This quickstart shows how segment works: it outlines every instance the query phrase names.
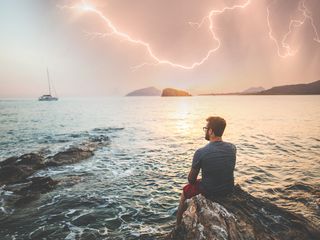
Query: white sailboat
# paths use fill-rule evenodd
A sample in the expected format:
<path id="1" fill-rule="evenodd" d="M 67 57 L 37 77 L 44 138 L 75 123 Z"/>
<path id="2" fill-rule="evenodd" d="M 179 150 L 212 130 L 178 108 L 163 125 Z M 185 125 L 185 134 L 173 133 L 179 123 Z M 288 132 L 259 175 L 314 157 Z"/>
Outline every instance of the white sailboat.
<path id="1" fill-rule="evenodd" d="M 48 67 L 47 70 L 47 75 L 49 90 L 49 94 L 42 95 L 38 100 L 41 101 L 57 101 L 58 99 L 58 97 L 53 97 L 51 94 L 51 88 L 49 74 Z"/>

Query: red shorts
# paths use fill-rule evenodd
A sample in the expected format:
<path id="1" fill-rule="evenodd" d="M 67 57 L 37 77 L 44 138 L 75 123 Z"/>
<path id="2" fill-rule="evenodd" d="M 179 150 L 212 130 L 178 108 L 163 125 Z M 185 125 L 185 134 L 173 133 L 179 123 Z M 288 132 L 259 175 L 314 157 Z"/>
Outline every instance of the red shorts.
<path id="1" fill-rule="evenodd" d="M 192 198 L 192 197 L 197 195 L 203 193 L 203 191 L 200 185 L 201 179 L 199 179 L 195 182 L 197 183 L 192 184 L 188 184 L 183 187 L 183 190 L 184 196 L 187 200 L 188 199 Z"/>

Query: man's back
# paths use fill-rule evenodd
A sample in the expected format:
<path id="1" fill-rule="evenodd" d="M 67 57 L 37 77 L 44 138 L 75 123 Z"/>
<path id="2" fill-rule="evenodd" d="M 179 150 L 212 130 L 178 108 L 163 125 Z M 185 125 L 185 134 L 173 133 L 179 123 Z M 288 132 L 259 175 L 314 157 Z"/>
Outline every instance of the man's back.
<path id="1" fill-rule="evenodd" d="M 234 184 L 234 171 L 236 160 L 236 147 L 231 143 L 220 141 L 210 142 L 205 146 L 197 150 L 194 156 L 192 167 L 195 168 L 200 168 L 202 171 L 202 176 L 201 185 L 208 196 L 222 193 L 232 191 Z"/>
<path id="2" fill-rule="evenodd" d="M 188 184 L 183 187 L 183 191 L 180 198 L 180 201 L 177 213 L 177 226 L 181 223 L 182 216 L 185 208 L 185 200 L 193 197 L 199 194 L 203 194 L 208 197 L 222 196 L 232 191 L 234 186 L 234 171 L 236 160 L 236 147 L 230 143 L 221 141 L 226 126 L 226 122 L 223 118 L 216 116 L 211 116 L 206 119 L 207 125 L 203 129 L 205 133 L 205 139 L 210 141 L 207 145 L 197 150 L 194 155 L 192 163 L 192 166 L 188 175 Z M 197 179 L 200 169 L 202 170 L 202 179 Z"/>

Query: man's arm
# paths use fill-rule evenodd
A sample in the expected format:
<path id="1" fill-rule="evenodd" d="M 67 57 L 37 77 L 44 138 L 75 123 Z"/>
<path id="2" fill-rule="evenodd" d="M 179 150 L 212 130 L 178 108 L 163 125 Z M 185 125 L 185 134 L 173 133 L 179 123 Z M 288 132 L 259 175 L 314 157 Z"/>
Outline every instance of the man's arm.
<path id="1" fill-rule="evenodd" d="M 189 173 L 188 177 L 188 181 L 190 184 L 194 184 L 196 182 L 198 174 L 199 174 L 200 168 L 194 168 L 192 167 Z"/>

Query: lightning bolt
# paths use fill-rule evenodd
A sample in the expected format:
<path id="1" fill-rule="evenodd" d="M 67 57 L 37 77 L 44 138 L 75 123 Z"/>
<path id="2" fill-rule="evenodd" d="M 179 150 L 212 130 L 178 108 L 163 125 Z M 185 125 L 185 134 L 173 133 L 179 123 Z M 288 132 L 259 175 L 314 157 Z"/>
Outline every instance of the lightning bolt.
<path id="1" fill-rule="evenodd" d="M 278 56 L 284 58 L 288 57 L 293 56 L 298 52 L 297 50 L 293 50 L 287 41 L 288 41 L 288 37 L 291 35 L 294 30 L 300 27 L 308 20 L 309 20 L 314 33 L 314 38 L 313 40 L 319 43 L 320 43 L 320 41 L 318 33 L 311 13 L 307 8 L 305 5 L 305 1 L 303 0 L 304 1 L 300 1 L 298 5 L 298 9 L 301 13 L 303 17 L 301 20 L 297 19 L 291 19 L 289 25 L 288 30 L 283 36 L 280 42 L 277 39 L 273 34 L 272 29 L 270 22 L 270 11 L 268 6 L 267 9 L 267 23 L 269 31 L 269 36 L 271 40 L 275 42 L 277 49 Z M 284 49 L 284 53 L 281 53 L 281 49 Z"/>
<path id="2" fill-rule="evenodd" d="M 65 8 L 74 9 L 85 12 L 90 12 L 94 14 L 104 22 L 109 31 L 104 33 L 97 32 L 93 33 L 86 32 L 84 33 L 92 39 L 97 38 L 103 38 L 113 36 L 130 43 L 138 45 L 144 48 L 153 62 L 145 62 L 139 65 L 132 67 L 134 71 L 144 66 L 149 65 L 153 66 L 162 64 L 171 66 L 171 67 L 189 70 L 193 69 L 201 65 L 208 60 L 211 55 L 215 52 L 217 52 L 221 45 L 221 41 L 214 30 L 214 18 L 225 13 L 226 12 L 238 9 L 245 9 L 251 2 L 251 0 L 247 0 L 243 3 L 225 7 L 221 9 L 213 9 L 205 16 L 202 19 L 199 23 L 195 22 L 189 22 L 189 26 L 200 28 L 206 23 L 208 23 L 208 27 L 212 40 L 214 43 L 214 47 L 208 50 L 206 54 L 199 60 L 187 65 L 175 62 L 159 57 L 154 51 L 149 43 L 139 39 L 137 39 L 118 29 L 110 19 L 99 10 L 89 4 L 84 0 L 80 3 L 72 6 L 57 6 L 60 8 Z M 284 58 L 294 56 L 298 51 L 293 49 L 288 42 L 288 39 L 295 30 L 305 24 L 306 21 L 309 21 L 314 33 L 314 41 L 320 43 L 320 39 L 310 10 L 305 6 L 305 0 L 301 0 L 298 5 L 298 11 L 302 14 L 302 19 L 291 19 L 288 27 L 288 31 L 284 34 L 281 40 L 279 40 L 274 36 L 270 20 L 270 14 L 269 5 L 267 8 L 267 15 L 266 19 L 269 32 L 269 37 L 276 45 L 278 56 Z"/>
<path id="3" fill-rule="evenodd" d="M 87 35 L 91 35 L 92 39 L 97 37 L 102 38 L 108 36 L 115 36 L 125 41 L 135 44 L 139 45 L 145 48 L 149 56 L 155 63 L 146 62 L 139 65 L 133 67 L 133 69 L 137 69 L 142 67 L 146 65 L 154 65 L 165 64 L 175 68 L 179 68 L 187 70 L 193 69 L 201 65 L 208 60 L 210 56 L 220 48 L 221 44 L 221 40 L 217 36 L 213 28 L 213 17 L 220 15 L 228 11 L 239 9 L 243 9 L 248 6 L 251 1 L 249 0 L 242 4 L 237 4 L 230 7 L 225 7 L 220 10 L 211 10 L 208 15 L 204 17 L 200 23 L 188 23 L 191 25 L 196 25 L 200 28 L 207 19 L 209 23 L 209 30 L 212 36 L 212 40 L 216 43 L 214 47 L 208 50 L 205 56 L 204 56 L 198 61 L 193 62 L 189 65 L 185 65 L 178 63 L 165 59 L 163 59 L 156 54 L 149 43 L 142 40 L 133 38 L 128 34 L 119 30 L 108 17 L 94 7 L 87 3 L 83 0 L 81 4 L 70 6 L 57 6 L 60 8 L 79 9 L 77 10 L 89 12 L 96 14 L 106 25 L 110 32 L 106 33 L 86 33 Z"/>

